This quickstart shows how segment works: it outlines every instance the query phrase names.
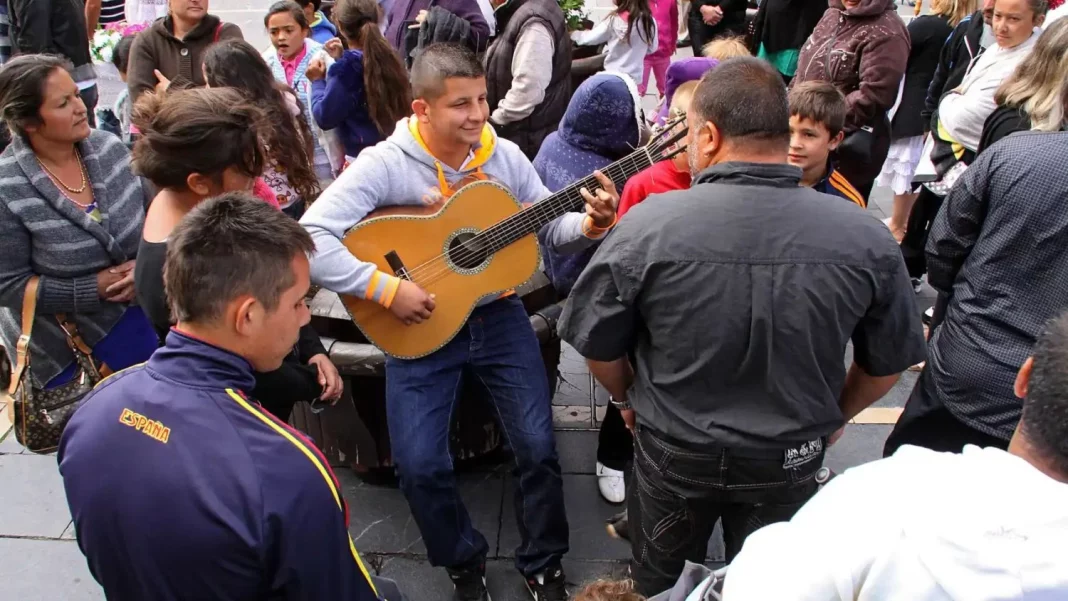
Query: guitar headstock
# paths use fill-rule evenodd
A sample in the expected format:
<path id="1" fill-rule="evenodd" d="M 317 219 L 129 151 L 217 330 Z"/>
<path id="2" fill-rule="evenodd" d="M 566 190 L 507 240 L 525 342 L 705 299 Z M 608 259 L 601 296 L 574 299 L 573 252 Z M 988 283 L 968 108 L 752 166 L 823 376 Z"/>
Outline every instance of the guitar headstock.
<path id="1" fill-rule="evenodd" d="M 664 124 L 653 129 L 650 140 L 645 149 L 653 163 L 669 159 L 686 149 L 686 143 L 680 144 L 688 132 L 688 128 L 686 124 L 686 114 L 672 111 Z"/>

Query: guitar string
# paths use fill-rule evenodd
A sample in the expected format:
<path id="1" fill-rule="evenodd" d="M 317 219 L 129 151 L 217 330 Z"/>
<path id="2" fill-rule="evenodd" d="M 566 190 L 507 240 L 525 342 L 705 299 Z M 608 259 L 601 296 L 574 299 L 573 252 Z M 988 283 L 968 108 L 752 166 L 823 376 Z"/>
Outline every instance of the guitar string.
<path id="1" fill-rule="evenodd" d="M 584 179 L 577 182 L 577 186 L 565 188 L 555 200 L 530 206 L 534 210 L 517 213 L 523 217 L 516 219 L 512 216 L 476 235 L 451 253 L 444 253 L 423 263 L 408 272 L 408 276 L 413 282 L 425 285 L 442 273 L 453 271 L 447 260 L 451 258 L 453 263 L 462 264 L 478 258 L 482 255 L 496 253 L 515 241 L 508 239 L 522 231 L 532 229 L 537 230 L 549 221 L 553 212 L 586 202 L 576 190 L 592 185 Z M 616 179 L 627 177 L 627 169 L 623 169 Z"/>
<path id="2" fill-rule="evenodd" d="M 682 123 L 682 118 L 676 118 L 670 122 L 659 132 L 655 134 L 656 141 L 648 143 L 639 150 L 645 152 L 634 152 L 606 167 L 603 172 L 617 167 L 625 171 L 621 175 L 627 178 L 660 160 L 665 160 L 675 155 L 663 156 L 663 152 L 679 141 L 685 135 L 685 131 L 673 131 L 676 126 Z M 490 236 L 489 242 L 496 245 L 506 236 L 514 235 L 515 231 L 523 229 L 527 224 L 521 222 L 528 215 L 525 210 L 505 219 L 472 238 L 485 237 L 498 227 L 505 227 L 503 232 L 493 232 L 497 237 Z M 579 203 L 580 209 L 585 202 L 578 191 L 583 187 L 592 188 L 598 181 L 591 175 L 569 185 L 554 195 L 561 194 L 561 198 L 549 202 L 547 206 L 557 202 L 553 209 L 564 208 L 566 202 Z M 407 272 L 410 279 L 414 282 L 414 274 L 437 266 L 439 262 L 444 264 L 444 269 L 451 270 L 447 262 L 447 251 L 418 265 Z M 461 249 L 467 253 L 461 256 L 458 252 L 453 257 L 454 262 L 470 259 L 476 256 L 480 251 L 473 251 L 466 247 Z M 636 170 L 631 175 L 627 175 L 624 164 L 628 159 L 631 163 L 630 168 Z M 650 164 L 642 168 L 637 161 L 642 158 L 647 159 Z M 505 244 L 492 252 L 498 252 L 513 241 Z M 513 225 L 508 223 L 514 219 L 517 223 Z M 539 212 L 545 207 L 538 207 Z M 652 157 L 657 155 L 657 161 Z M 512 226 L 512 231 L 507 230 Z"/>
<path id="3" fill-rule="evenodd" d="M 555 211 L 578 203 L 580 207 L 586 202 L 579 191 L 584 187 L 588 188 L 598 182 L 592 175 L 573 183 L 558 192 L 559 198 L 533 204 L 529 208 L 507 218 L 474 236 L 451 256 L 453 263 L 463 263 L 484 253 L 492 254 L 515 242 L 509 238 L 529 227 L 532 221 L 537 224 L 535 232 L 553 219 L 540 223 Z M 425 285 L 437 280 L 437 275 L 454 271 L 447 263 L 449 253 L 443 253 L 408 271 L 408 277 L 414 283 Z M 636 152 L 601 170 L 605 174 L 614 168 L 620 171 L 620 180 L 631 177 L 636 173 L 649 166 L 641 164 L 651 159 L 651 155 Z M 485 245 L 482 249 L 471 250 L 470 245 L 481 243 Z M 427 269 L 439 267 L 434 273 L 426 274 Z"/>
<path id="4" fill-rule="evenodd" d="M 488 236 L 489 255 L 497 252 L 515 242 L 507 238 L 528 227 L 528 223 L 512 224 L 508 221 L 520 215 L 525 219 L 528 215 L 525 211 L 512 216 L 489 228 L 479 235 Z M 450 274 L 457 273 L 447 262 L 440 260 L 447 257 L 443 254 L 418 266 L 419 276 L 414 278 L 409 271 L 409 280 L 425 288 Z M 591 175 L 568 186 L 558 193 L 568 193 L 553 201 L 548 201 L 544 207 L 538 207 L 538 213 L 552 213 L 545 210 L 551 207 L 555 210 L 565 207 L 568 202 L 577 203 L 586 201 L 576 192 L 583 187 L 589 188 L 596 180 Z M 627 178 L 648 166 L 638 162 L 642 159 L 652 160 L 651 151 L 649 155 L 635 153 L 605 168 L 605 173 L 614 167 L 621 170 L 620 178 Z M 462 262 L 464 258 L 470 258 L 480 255 L 481 251 L 472 251 L 467 248 L 461 248 L 466 252 L 453 255 L 453 262 Z M 537 220 L 545 219 L 549 215 L 534 215 Z M 496 232 L 492 230 L 503 226 L 504 231 Z M 430 273 L 426 273 L 428 267 L 437 269 Z M 658 155 L 664 148 L 657 148 Z"/>
<path id="5" fill-rule="evenodd" d="M 529 228 L 531 219 L 537 224 L 535 231 L 526 234 L 534 233 L 550 221 L 539 223 L 554 211 L 585 201 L 577 191 L 584 187 L 590 188 L 585 179 L 598 180 L 591 178 L 585 178 L 560 191 L 562 197 L 544 203 L 540 202 L 530 206 L 536 211 L 524 211 L 505 219 L 475 236 L 452 254 L 451 258 L 453 263 L 462 264 L 468 260 L 476 258 L 484 253 L 488 255 L 496 253 L 516 241 L 509 238 Z M 448 253 L 443 253 L 408 271 L 408 277 L 412 282 L 424 287 L 440 280 L 442 276 L 457 272 L 448 264 Z M 634 163 L 629 169 L 642 170 L 636 158 L 627 157 L 619 162 L 629 161 Z M 486 245 L 480 249 L 471 250 L 471 245 L 480 244 Z M 523 215 L 513 223 L 508 222 L 519 215 Z M 629 177 L 624 169 L 621 177 Z M 433 272 L 427 273 L 428 269 L 436 268 Z M 622 169 L 624 165 L 617 165 Z M 502 227 L 500 231 L 494 230 Z"/>
<path id="6" fill-rule="evenodd" d="M 591 188 L 599 182 L 591 175 L 572 183 L 556 193 L 557 199 L 533 204 L 534 211 L 523 210 L 507 218 L 474 236 L 451 256 L 454 263 L 461 263 L 483 254 L 494 254 L 517 240 L 509 240 L 517 233 L 530 227 L 530 217 L 534 219 L 538 229 L 553 220 L 548 218 L 551 213 L 572 204 L 585 205 L 585 200 L 579 192 L 582 187 Z M 672 132 L 672 136 L 647 145 L 625 157 L 606 167 L 601 172 L 606 174 L 615 168 L 621 171 L 619 178 L 625 180 L 660 160 L 666 160 L 662 153 L 680 140 L 684 132 Z M 444 252 L 407 271 L 409 280 L 423 286 L 438 281 L 440 276 L 455 272 L 448 263 L 448 253 Z M 474 241 L 486 243 L 481 249 L 471 250 L 469 245 Z M 537 223 L 544 219 L 546 223 Z M 435 271 L 426 273 L 436 267 Z M 665 128 L 665 132 L 672 128 Z"/>

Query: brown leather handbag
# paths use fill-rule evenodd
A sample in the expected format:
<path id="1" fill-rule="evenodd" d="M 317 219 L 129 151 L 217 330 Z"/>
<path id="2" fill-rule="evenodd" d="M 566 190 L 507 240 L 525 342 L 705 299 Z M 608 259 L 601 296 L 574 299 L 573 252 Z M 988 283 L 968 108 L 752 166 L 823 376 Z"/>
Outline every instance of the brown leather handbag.
<path id="1" fill-rule="evenodd" d="M 68 421 L 94 386 L 110 373 L 110 369 L 102 363 L 95 362 L 91 354 L 91 350 L 81 337 L 73 320 L 69 320 L 65 314 L 56 314 L 56 318 L 64 331 L 77 364 L 77 372 L 70 382 L 51 389 L 35 389 L 30 373 L 30 343 L 36 308 L 39 277 L 33 275 L 27 283 L 24 295 L 22 311 L 22 333 L 17 342 L 15 362 L 8 390 L 10 396 L 9 411 L 17 441 L 33 453 L 52 453 L 58 448 L 61 434 Z"/>

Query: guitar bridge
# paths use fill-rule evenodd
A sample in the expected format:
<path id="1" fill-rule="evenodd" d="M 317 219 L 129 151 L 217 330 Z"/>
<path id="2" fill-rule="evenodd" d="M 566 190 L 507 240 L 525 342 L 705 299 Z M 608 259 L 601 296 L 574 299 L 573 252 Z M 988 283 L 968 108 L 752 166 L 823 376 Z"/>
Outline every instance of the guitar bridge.
<path id="1" fill-rule="evenodd" d="M 410 277 L 408 271 L 403 262 L 395 251 L 391 251 L 385 255 L 385 260 L 397 277 L 410 281 Z"/>

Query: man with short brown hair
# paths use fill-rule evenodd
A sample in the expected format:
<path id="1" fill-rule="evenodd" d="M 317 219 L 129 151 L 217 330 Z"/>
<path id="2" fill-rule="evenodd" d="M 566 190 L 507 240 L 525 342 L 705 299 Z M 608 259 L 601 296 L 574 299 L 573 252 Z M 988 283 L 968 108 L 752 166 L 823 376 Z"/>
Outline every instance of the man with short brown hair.
<path id="1" fill-rule="evenodd" d="M 308 253 L 315 250 L 310 237 L 292 218 L 245 194 L 228 194 L 204 202 L 185 217 L 169 238 L 165 285 L 177 323 L 162 346 L 146 364 L 120 372 L 100 384 L 71 419 L 60 442 L 59 465 L 80 548 L 109 600 L 124 601 L 151 599 L 250 599 L 375 601 L 380 596 L 348 535 L 348 510 L 339 484 L 325 458 L 308 439 L 265 411 L 248 394 L 255 382 L 253 369 L 263 372 L 278 368 L 297 340 L 299 329 L 311 319 L 304 299 L 309 286 Z"/>

